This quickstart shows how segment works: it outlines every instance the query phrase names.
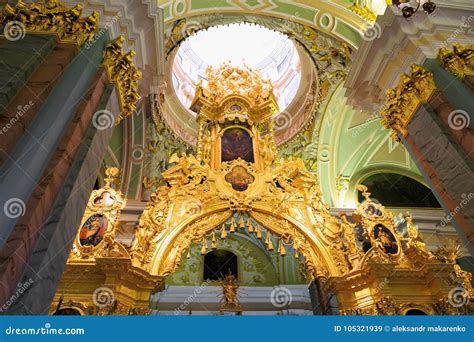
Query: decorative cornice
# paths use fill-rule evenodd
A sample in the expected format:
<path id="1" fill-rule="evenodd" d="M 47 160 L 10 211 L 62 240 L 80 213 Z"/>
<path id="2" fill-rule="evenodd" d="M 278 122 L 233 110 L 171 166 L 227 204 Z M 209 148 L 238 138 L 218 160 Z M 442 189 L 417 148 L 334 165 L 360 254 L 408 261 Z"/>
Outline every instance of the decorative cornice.
<path id="1" fill-rule="evenodd" d="M 378 16 L 376 23 L 371 31 L 367 30 L 367 35 L 357 51 L 352 56 L 353 62 L 344 85 L 349 104 L 356 109 L 372 112 L 381 106 L 385 101 L 385 91 L 397 85 L 400 73 L 409 71 L 409 66 L 414 63 L 423 65 L 427 59 L 436 58 L 439 48 L 443 46 L 449 46 L 454 43 L 467 44 L 472 44 L 474 34 L 469 28 L 474 13 L 472 9 L 468 10 L 468 2 L 464 0 L 454 0 L 452 1 L 436 1 L 439 10 L 444 15 L 428 16 L 423 16 L 423 20 L 407 20 L 395 12 L 399 11 L 393 6 L 389 6 L 383 16 Z"/>
<path id="2" fill-rule="evenodd" d="M 363 19 L 371 23 L 375 22 L 377 18 L 377 15 L 369 6 L 365 5 L 365 6 L 359 3 L 354 3 L 349 9 L 354 13 Z"/>
<path id="3" fill-rule="evenodd" d="M 454 44 L 452 51 L 448 50 L 449 49 L 443 47 L 439 49 L 437 57 L 441 64 L 445 69 L 459 78 L 462 79 L 467 76 L 474 76 L 474 45 L 468 45 L 464 46 L 459 44 Z"/>
<path id="4" fill-rule="evenodd" d="M 29 4 L 19 0 L 14 8 L 7 3 L 0 14 L 0 25 L 5 26 L 4 32 L 18 35 L 22 35 L 26 32 L 42 33 L 49 34 L 55 34 L 60 42 L 65 43 L 74 43 L 80 46 L 86 42 L 92 40 L 98 29 L 99 15 L 95 10 L 89 17 L 81 18 L 82 9 L 82 5 L 78 4 L 72 8 L 66 6 L 60 3 L 56 0 L 37 2 Z"/>
<path id="5" fill-rule="evenodd" d="M 383 118 L 382 123 L 386 128 L 390 128 L 394 130 L 393 138 L 397 139 L 396 132 L 406 137 L 407 133 L 406 127 L 421 104 L 427 103 L 436 90 L 436 85 L 432 73 L 423 67 L 416 64 L 411 64 L 411 75 L 403 74 L 401 75 L 399 84 L 394 88 L 387 91 L 388 98 L 385 109 L 381 113 Z"/>
<path id="6" fill-rule="evenodd" d="M 140 98 L 137 81 L 142 78 L 142 74 L 137 68 L 133 60 L 136 51 L 132 50 L 125 54 L 122 51 L 124 39 L 123 35 L 119 37 L 109 43 L 104 51 L 103 62 L 103 66 L 106 70 L 109 81 L 117 86 L 119 98 L 120 111 L 118 119 L 116 123 L 117 124 L 124 118 L 130 115 L 135 111 L 137 102 Z"/>

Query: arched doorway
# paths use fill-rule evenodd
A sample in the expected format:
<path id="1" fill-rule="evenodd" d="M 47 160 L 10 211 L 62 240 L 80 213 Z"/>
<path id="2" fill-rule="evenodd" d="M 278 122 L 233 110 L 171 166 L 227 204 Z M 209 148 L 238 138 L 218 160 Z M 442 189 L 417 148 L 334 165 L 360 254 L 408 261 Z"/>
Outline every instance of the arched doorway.
<path id="1" fill-rule="evenodd" d="M 429 188 L 414 179 L 399 174 L 391 173 L 377 173 L 366 178 L 362 183 L 370 190 L 372 199 L 376 199 L 387 207 L 416 207 L 439 208 L 441 207 L 439 203 Z M 361 192 L 358 192 L 358 199 L 361 203 L 364 199 Z"/>
<path id="2" fill-rule="evenodd" d="M 204 269 L 203 280 L 208 281 L 214 281 L 219 280 L 225 277 L 226 275 L 230 274 L 234 275 L 238 280 L 238 260 L 237 255 L 229 251 L 225 250 L 217 250 L 207 253 L 204 257 Z"/>
<path id="3" fill-rule="evenodd" d="M 428 314 L 423 311 L 418 309 L 412 309 L 408 310 L 405 314 L 406 315 L 426 315 Z"/>

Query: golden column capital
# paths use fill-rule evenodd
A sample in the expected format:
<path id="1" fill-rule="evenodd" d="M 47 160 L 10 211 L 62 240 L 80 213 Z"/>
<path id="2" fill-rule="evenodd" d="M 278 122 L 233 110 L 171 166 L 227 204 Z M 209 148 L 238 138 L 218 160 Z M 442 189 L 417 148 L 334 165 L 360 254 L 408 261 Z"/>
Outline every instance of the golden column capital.
<path id="1" fill-rule="evenodd" d="M 121 121 L 121 120 L 130 115 L 136 110 L 136 105 L 141 97 L 139 94 L 138 85 L 138 81 L 142 78 L 142 74 L 135 64 L 133 60 L 136 54 L 134 50 L 130 50 L 127 54 L 123 52 L 123 44 L 125 40 L 123 36 L 120 36 L 109 42 L 104 51 L 102 65 L 106 71 L 109 81 L 116 85 L 119 99 L 120 111 L 116 124 L 117 126 Z"/>
<path id="2" fill-rule="evenodd" d="M 390 128 L 394 131 L 392 137 L 398 141 L 397 132 L 406 137 L 407 133 L 406 128 L 415 113 L 422 104 L 427 103 L 436 90 L 436 86 L 433 75 L 428 69 L 416 64 L 411 64 L 411 75 L 403 73 L 400 77 L 400 82 L 396 87 L 388 90 L 387 95 L 388 99 L 385 108 L 381 113 L 383 118 L 382 123 L 386 128 Z"/>
<path id="3" fill-rule="evenodd" d="M 18 1 L 14 7 L 7 4 L 4 6 L 0 14 L 0 25 L 4 26 L 4 35 L 11 40 L 17 40 L 22 38 L 26 32 L 49 34 L 55 34 L 60 42 L 65 43 L 72 43 L 82 46 L 85 42 L 92 41 L 98 29 L 99 19 L 99 14 L 95 11 L 87 17 L 82 18 L 82 5 L 78 4 L 72 8 L 64 5 L 55 0 L 49 0 L 30 3 L 26 3 L 22 1 Z"/>
<path id="4" fill-rule="evenodd" d="M 474 45 L 468 45 L 464 46 L 459 44 L 454 44 L 451 50 L 443 47 L 439 49 L 437 57 L 443 68 L 457 77 L 461 79 L 465 78 L 467 76 L 474 76 Z"/>

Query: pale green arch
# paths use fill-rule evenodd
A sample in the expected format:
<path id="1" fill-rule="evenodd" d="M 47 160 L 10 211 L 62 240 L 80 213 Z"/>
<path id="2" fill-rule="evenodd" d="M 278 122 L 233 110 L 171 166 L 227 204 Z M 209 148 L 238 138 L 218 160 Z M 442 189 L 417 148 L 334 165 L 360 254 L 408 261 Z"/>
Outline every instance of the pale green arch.
<path id="1" fill-rule="evenodd" d="M 375 173 L 394 173 L 407 176 L 425 184 L 421 175 L 416 165 L 403 145 L 394 142 L 390 137 L 390 131 L 382 126 L 380 114 L 376 110 L 372 113 L 353 109 L 348 103 L 344 95 L 345 90 L 341 82 L 325 103 L 319 125 L 314 136 L 319 138 L 318 143 L 317 164 L 318 174 L 324 199 L 330 206 L 339 207 L 355 207 L 357 203 L 357 192 L 355 188 L 360 181 Z"/>
<path id="2" fill-rule="evenodd" d="M 356 14 L 352 9 L 356 1 L 350 0 L 322 1 L 304 0 L 295 1 L 279 0 L 215 0 L 211 1 L 203 0 L 162 0 L 157 2 L 163 10 L 165 25 L 180 19 L 204 15 L 246 14 L 282 18 L 305 25 L 309 26 L 345 42 L 356 48 L 362 43 L 362 34 L 368 27 L 368 20 Z"/>
<path id="3" fill-rule="evenodd" d="M 229 233 L 226 239 L 224 240 L 218 238 L 218 249 L 232 252 L 237 256 L 239 280 L 241 286 L 272 286 L 280 284 L 304 284 L 305 280 L 299 272 L 296 259 L 290 256 L 280 257 L 276 251 L 268 252 L 261 241 L 254 238 L 254 236 L 248 236 L 237 232 L 232 234 Z M 204 265 L 204 256 L 200 254 L 201 245 L 193 243 L 190 250 L 190 259 L 183 258 L 182 262 L 175 272 L 171 273 L 166 279 L 166 283 L 170 285 L 200 285 L 206 280 L 203 279 Z"/>

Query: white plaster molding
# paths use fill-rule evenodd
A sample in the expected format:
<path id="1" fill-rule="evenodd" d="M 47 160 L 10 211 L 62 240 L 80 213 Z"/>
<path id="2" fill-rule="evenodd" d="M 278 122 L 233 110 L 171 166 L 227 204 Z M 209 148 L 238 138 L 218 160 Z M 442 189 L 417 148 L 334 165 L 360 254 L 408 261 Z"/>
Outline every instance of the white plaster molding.
<path id="1" fill-rule="evenodd" d="M 388 7 L 384 15 L 377 18 L 375 29 L 380 33 L 380 37 L 372 40 L 364 40 L 353 57 L 353 64 L 344 85 L 349 104 L 358 109 L 371 111 L 385 102 L 387 90 L 395 86 L 399 81 L 400 75 L 409 71 L 410 65 L 414 63 L 423 64 L 426 59 L 435 58 L 438 50 L 442 46 L 449 46 L 455 42 L 466 44 L 474 42 L 474 34 L 472 27 L 474 20 L 474 7 L 470 1 L 436 1 L 438 8 L 433 15 L 427 15 L 422 12 L 409 19 L 403 18 L 394 7 Z"/>
<path id="2" fill-rule="evenodd" d="M 289 285 L 284 284 L 277 286 L 240 286 L 238 292 L 239 301 L 245 311 L 278 311 L 290 309 L 291 310 L 311 310 L 311 301 L 309 291 L 307 285 Z M 152 309 L 169 311 L 170 309 L 177 314 L 187 314 L 191 311 L 204 311 L 210 313 L 219 311 L 222 295 L 222 287 L 203 284 L 200 286 L 189 286 L 167 285 L 164 291 L 156 293 L 152 296 L 150 305 Z M 278 287 L 282 287 L 288 290 L 288 305 L 284 307 L 273 306 L 271 299 L 273 290 Z"/>

